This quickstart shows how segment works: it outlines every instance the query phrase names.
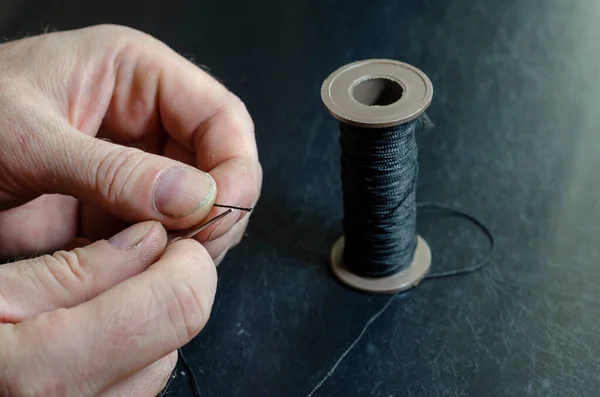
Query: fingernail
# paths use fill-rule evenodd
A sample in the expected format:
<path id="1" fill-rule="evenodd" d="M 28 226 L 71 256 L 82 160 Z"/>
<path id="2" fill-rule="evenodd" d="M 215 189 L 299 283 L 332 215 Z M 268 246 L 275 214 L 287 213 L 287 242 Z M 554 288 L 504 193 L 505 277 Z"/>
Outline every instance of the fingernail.
<path id="1" fill-rule="evenodd" d="M 197 170 L 180 167 L 174 167 L 166 170 L 159 177 L 154 192 L 154 205 L 156 210 L 164 216 L 173 217 L 184 217 L 207 205 L 215 198 L 216 192 L 216 184 L 213 178 L 208 174 Z"/>
<path id="2" fill-rule="evenodd" d="M 153 228 L 156 222 L 144 222 L 132 226 L 120 232 L 109 239 L 108 242 L 114 247 L 120 250 L 126 250 L 131 248 L 141 243 Z"/>

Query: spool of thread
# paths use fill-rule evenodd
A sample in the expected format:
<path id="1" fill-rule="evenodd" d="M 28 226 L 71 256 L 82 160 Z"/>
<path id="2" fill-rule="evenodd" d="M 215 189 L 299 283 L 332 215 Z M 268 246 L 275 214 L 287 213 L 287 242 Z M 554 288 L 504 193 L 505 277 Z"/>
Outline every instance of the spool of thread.
<path id="1" fill-rule="evenodd" d="M 414 287 L 427 275 L 431 264 L 431 252 L 426 241 L 416 233 L 416 200 L 415 193 L 418 170 L 415 134 L 423 119 L 425 111 L 432 101 L 433 87 L 428 77 L 420 70 L 403 62 L 383 59 L 374 59 L 351 63 L 342 67 L 330 75 L 322 85 L 321 94 L 324 105 L 333 116 L 340 121 L 341 172 L 344 207 L 344 234 L 332 247 L 330 257 L 332 271 L 341 282 L 358 290 L 375 293 L 395 293 Z"/>

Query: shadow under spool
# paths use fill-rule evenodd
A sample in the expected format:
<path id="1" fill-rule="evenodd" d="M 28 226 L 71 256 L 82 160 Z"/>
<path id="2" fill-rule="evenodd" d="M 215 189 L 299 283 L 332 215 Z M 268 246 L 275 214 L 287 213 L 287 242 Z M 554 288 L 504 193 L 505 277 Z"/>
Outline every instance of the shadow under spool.
<path id="1" fill-rule="evenodd" d="M 352 63 L 344 66 L 333 73 L 324 81 L 321 91 L 322 100 L 329 112 L 342 123 L 352 127 L 358 127 L 365 133 L 369 133 L 368 129 L 384 129 L 414 122 L 423 114 L 432 101 L 433 87 L 428 77 L 421 70 L 402 62 L 383 59 L 371 59 Z M 407 265 L 389 264 L 393 268 L 401 268 L 396 273 L 380 276 L 367 276 L 354 271 L 344 262 L 344 252 L 345 236 L 340 237 L 331 249 L 330 258 L 332 271 L 339 280 L 350 287 L 366 292 L 379 293 L 394 293 L 409 289 L 419 284 L 429 271 L 431 263 L 431 252 L 427 243 L 422 237 L 417 235 L 415 248 L 411 263 Z"/>

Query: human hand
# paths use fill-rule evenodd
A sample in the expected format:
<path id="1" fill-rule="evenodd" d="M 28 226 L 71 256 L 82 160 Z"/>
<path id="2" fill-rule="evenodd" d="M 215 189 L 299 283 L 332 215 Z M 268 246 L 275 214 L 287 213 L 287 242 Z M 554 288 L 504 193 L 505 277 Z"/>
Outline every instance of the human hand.
<path id="1" fill-rule="evenodd" d="M 0 266 L 0 396 L 19 396 L 107 396 L 154 397 L 164 388 L 177 361 L 177 349 L 187 343 L 202 329 L 210 315 L 216 286 L 216 271 L 212 260 L 202 245 L 191 239 L 178 241 L 166 247 L 166 231 L 159 223 L 151 221 L 136 224 L 110 239 L 96 242 L 88 246 Z"/>
<path id="2" fill-rule="evenodd" d="M 242 102 L 210 76 L 152 37 L 128 28 L 113 26 L 98 26 L 75 31 L 52 33 L 0 45 L 0 212 L 0 259 L 18 256 L 54 252 L 75 238 L 98 239 L 108 238 L 131 223 L 156 219 L 168 228 L 177 229 L 191 227 L 216 214 L 213 202 L 249 207 L 257 200 L 262 181 L 251 118 Z M 217 263 L 239 241 L 249 220 L 246 213 L 236 212 L 196 235 Z"/>

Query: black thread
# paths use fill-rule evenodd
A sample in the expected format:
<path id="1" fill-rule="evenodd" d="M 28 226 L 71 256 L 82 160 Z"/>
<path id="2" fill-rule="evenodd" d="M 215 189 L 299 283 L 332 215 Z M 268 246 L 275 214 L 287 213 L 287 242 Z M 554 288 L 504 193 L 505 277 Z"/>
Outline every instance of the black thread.
<path id="1" fill-rule="evenodd" d="M 344 261 L 349 270 L 362 276 L 373 277 L 387 276 L 408 267 L 412 261 L 416 247 L 416 200 L 415 191 L 418 173 L 417 152 L 415 132 L 420 121 L 416 120 L 398 126 L 374 129 L 356 127 L 341 123 L 340 130 L 342 187 L 344 206 L 344 228 L 345 238 Z"/>
<path id="2" fill-rule="evenodd" d="M 427 202 L 423 202 L 416 205 L 420 209 L 418 213 L 433 213 L 443 215 L 448 215 L 455 216 L 469 220 L 479 228 L 483 232 L 490 242 L 490 246 L 486 254 L 482 259 L 467 267 L 453 270 L 443 271 L 438 273 L 428 274 L 425 278 L 425 280 L 432 279 L 436 279 L 466 274 L 479 270 L 489 264 L 491 258 L 491 254 L 495 245 L 495 240 L 490 230 L 479 220 L 473 216 L 466 213 L 440 204 Z"/>
<path id="3" fill-rule="evenodd" d="M 218 204 L 214 204 L 215 207 L 225 208 L 229 209 L 233 209 L 242 211 L 251 212 L 253 209 L 250 207 L 241 207 L 229 205 Z"/>
<path id="4" fill-rule="evenodd" d="M 178 351 L 180 360 L 187 372 L 189 376 L 190 381 L 190 385 L 193 391 L 195 397 L 202 397 L 201 394 L 199 385 L 195 374 L 191 366 L 183 353 L 183 349 L 181 347 Z"/>

